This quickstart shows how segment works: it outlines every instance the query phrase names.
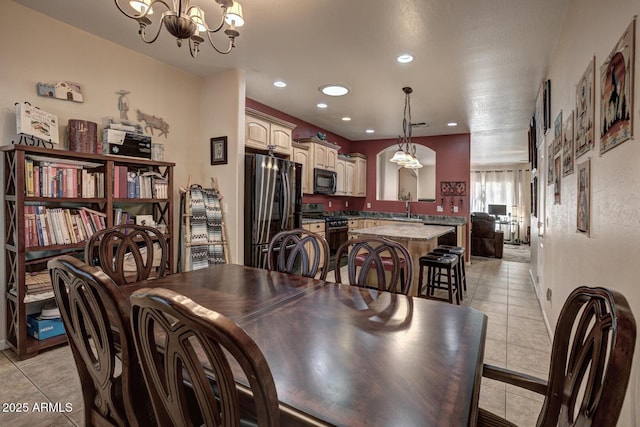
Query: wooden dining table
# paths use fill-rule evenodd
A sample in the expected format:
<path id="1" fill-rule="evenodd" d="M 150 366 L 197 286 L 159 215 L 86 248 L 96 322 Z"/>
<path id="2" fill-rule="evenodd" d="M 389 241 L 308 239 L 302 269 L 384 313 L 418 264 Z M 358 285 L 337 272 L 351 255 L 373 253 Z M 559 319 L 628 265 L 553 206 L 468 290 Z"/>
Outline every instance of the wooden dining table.
<path id="1" fill-rule="evenodd" d="M 227 264 L 168 276 L 121 287 L 124 298 L 143 287 L 173 289 L 205 307 L 230 317 L 249 334 L 261 349 L 271 369 L 279 399 L 283 425 L 400 426 L 456 426 L 475 425 L 484 351 L 487 317 L 477 310 L 429 300 L 339 284 L 232 264 Z"/>

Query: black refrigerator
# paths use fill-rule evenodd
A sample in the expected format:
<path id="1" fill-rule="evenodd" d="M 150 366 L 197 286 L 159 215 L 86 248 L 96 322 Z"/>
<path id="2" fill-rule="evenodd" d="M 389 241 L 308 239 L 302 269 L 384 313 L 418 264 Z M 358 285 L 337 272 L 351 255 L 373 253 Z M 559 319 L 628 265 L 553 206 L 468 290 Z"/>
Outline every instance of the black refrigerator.
<path id="1" fill-rule="evenodd" d="M 262 268 L 266 268 L 266 255 L 269 242 L 276 233 L 300 227 L 301 223 L 302 181 L 302 165 L 282 159 L 262 154 L 246 154 L 245 159 L 245 193 L 244 230 L 245 236 L 244 255 L 245 265 Z"/>

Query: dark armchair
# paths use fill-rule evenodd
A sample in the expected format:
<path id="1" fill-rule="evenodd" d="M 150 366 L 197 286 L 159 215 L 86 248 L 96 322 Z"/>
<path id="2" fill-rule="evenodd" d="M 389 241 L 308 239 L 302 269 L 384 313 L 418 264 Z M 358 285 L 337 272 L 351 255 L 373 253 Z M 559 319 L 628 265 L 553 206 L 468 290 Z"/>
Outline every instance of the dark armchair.
<path id="1" fill-rule="evenodd" d="M 490 257 L 502 258 L 503 254 L 504 235 L 503 231 L 495 231 L 495 217 L 486 213 L 476 212 L 471 214 L 471 255 Z"/>

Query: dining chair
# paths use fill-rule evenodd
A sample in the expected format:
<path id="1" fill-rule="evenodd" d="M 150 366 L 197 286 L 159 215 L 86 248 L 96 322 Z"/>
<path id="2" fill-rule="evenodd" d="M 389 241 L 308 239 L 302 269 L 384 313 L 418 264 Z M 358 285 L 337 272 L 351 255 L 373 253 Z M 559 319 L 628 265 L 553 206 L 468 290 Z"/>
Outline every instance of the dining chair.
<path id="1" fill-rule="evenodd" d="M 614 426 L 619 416 L 629 379 L 636 338 L 636 323 L 626 298 L 617 291 L 603 288 L 579 287 L 570 294 L 560 313 L 553 340 L 549 375 L 547 381 L 532 376 L 485 364 L 483 371 L 483 376 L 533 391 L 544 396 L 544 402 L 537 423 L 537 427 L 566 426 Z M 514 426 L 514 424 L 480 408 L 478 426 Z"/>
<path id="2" fill-rule="evenodd" d="M 364 287 L 374 287 L 379 290 L 408 295 L 412 279 L 412 264 L 411 257 L 407 249 L 402 244 L 385 238 L 366 237 L 349 240 L 341 245 L 336 252 L 335 263 L 336 267 L 342 265 L 343 259 L 346 258 L 348 280 L 349 284 Z M 342 283 L 340 267 L 335 268 L 335 282 Z M 371 277 L 375 271 L 375 276 Z"/>
<path id="3" fill-rule="evenodd" d="M 106 274 L 74 257 L 66 255 L 50 260 L 48 266 L 55 297 L 80 379 L 84 405 L 85 425 L 147 426 L 156 424 L 147 389 L 140 379 L 142 374 L 130 331 L 130 309 L 128 300 L 123 297 L 118 286 Z"/>
<path id="4" fill-rule="evenodd" d="M 164 236 L 157 228 L 141 225 L 128 224 L 124 225 L 118 225 L 98 231 L 87 242 L 85 246 L 85 261 L 88 265 L 99 267 L 120 286 L 154 277 L 162 277 L 169 271 L 168 262 L 168 245 Z"/>
<path id="5" fill-rule="evenodd" d="M 328 274 L 329 252 L 329 247 L 325 238 L 313 232 L 302 229 L 294 229 L 277 233 L 271 240 L 268 247 L 267 265 L 267 269 L 293 274 L 299 274 L 305 277 L 315 278 L 320 270 L 320 280 L 325 280 Z"/>
<path id="6" fill-rule="evenodd" d="M 230 319 L 225 316 L 202 307 L 185 296 L 164 288 L 143 288 L 133 293 L 130 298 L 132 309 L 131 315 L 134 340 L 146 384 L 151 396 L 157 421 L 160 426 L 204 425 L 209 426 L 238 426 L 246 408 L 241 406 L 247 402 L 248 396 L 252 396 L 252 403 L 249 411 L 254 414 L 259 426 L 278 426 L 280 421 L 277 393 L 270 369 L 261 351 L 251 337 Z M 234 373 L 239 377 L 243 374 L 250 387 L 237 385 Z"/>

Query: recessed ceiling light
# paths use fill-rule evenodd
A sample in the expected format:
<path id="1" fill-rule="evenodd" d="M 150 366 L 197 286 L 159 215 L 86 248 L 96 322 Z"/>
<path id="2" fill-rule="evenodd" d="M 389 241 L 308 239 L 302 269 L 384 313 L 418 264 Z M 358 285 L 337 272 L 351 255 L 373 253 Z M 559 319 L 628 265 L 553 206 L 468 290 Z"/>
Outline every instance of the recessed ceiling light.
<path id="1" fill-rule="evenodd" d="M 373 129 L 366 129 L 366 131 L 364 132 L 371 134 L 372 134 L 376 131 Z"/>
<path id="2" fill-rule="evenodd" d="M 277 87 L 282 88 L 286 87 L 288 85 L 283 81 L 276 81 L 272 84 Z"/>
<path id="3" fill-rule="evenodd" d="M 413 61 L 413 56 L 409 54 L 401 54 L 397 59 L 398 62 L 403 63 L 409 63 Z"/>
<path id="4" fill-rule="evenodd" d="M 349 89 L 342 85 L 332 84 L 328 84 L 330 85 L 325 85 L 321 87 L 320 88 L 321 92 L 327 95 L 332 96 L 341 96 L 346 95 L 349 91 Z"/>
<path id="5" fill-rule="evenodd" d="M 459 123 L 455 122 L 451 122 L 447 123 L 447 126 L 452 127 L 458 126 L 456 125 Z"/>
<path id="6" fill-rule="evenodd" d="M 319 103 L 318 102 L 317 107 L 322 109 L 327 108 L 327 104 L 325 103 Z"/>
<path id="7" fill-rule="evenodd" d="M 351 121 L 351 118 L 349 117 L 342 117 L 342 121 Z"/>

